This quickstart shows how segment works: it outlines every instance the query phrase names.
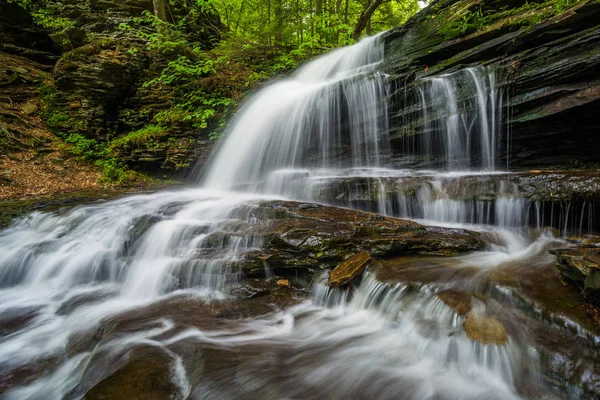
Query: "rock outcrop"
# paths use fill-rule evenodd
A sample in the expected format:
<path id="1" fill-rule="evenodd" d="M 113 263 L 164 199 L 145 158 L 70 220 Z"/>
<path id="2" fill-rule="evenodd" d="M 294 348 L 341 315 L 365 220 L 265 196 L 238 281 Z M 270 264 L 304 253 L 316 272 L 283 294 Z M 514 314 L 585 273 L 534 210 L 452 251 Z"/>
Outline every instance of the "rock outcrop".
<path id="1" fill-rule="evenodd" d="M 144 84 L 160 75 L 169 62 L 181 56 L 193 54 L 191 46 L 204 50 L 212 49 L 225 29 L 217 14 L 201 10 L 192 16 L 189 11 L 172 6 L 170 17 L 177 22 L 184 20 L 188 31 L 179 33 L 185 36 L 187 43 L 169 51 L 157 50 L 151 46 L 152 36 L 156 31 L 148 21 L 154 4 L 148 0 L 107 1 L 73 0 L 48 1 L 45 6 L 53 16 L 60 19 L 60 28 L 45 28 L 35 23 L 28 11 L 14 3 L 0 2 L 0 59 L 22 57 L 29 63 L 40 63 L 34 74 L 22 67 L 17 70 L 0 68 L 0 102 L 10 102 L 11 108 L 34 99 L 37 103 L 33 115 L 42 119 L 51 133 L 61 138 L 77 135 L 95 141 L 104 147 L 109 147 L 110 156 L 133 169 L 160 176 L 178 176 L 181 170 L 187 170 L 198 160 L 206 160 L 211 152 L 214 144 L 208 134 L 219 121 L 216 116 L 206 131 L 189 121 L 163 124 L 161 130 L 140 141 L 125 141 L 126 145 L 108 145 L 116 140 L 155 124 L 153 119 L 158 113 L 173 109 L 177 103 L 174 88 L 159 85 L 149 86 Z M 35 86 L 30 85 L 27 98 L 18 98 L 19 86 L 32 75 L 44 74 L 44 79 L 36 79 Z M 213 79 L 204 83 L 209 94 L 220 81 Z"/>
<path id="2" fill-rule="evenodd" d="M 385 71 L 390 74 L 395 90 L 391 96 L 395 149 L 400 151 L 405 142 L 412 137 L 419 137 L 424 131 L 423 121 L 417 116 L 423 111 L 416 91 L 421 79 L 452 73 L 468 67 L 484 65 L 497 71 L 497 84 L 504 93 L 504 132 L 510 132 L 510 164 L 513 168 L 539 166 L 596 163 L 600 149 L 596 134 L 600 126 L 600 83 L 596 72 L 600 67 L 600 4 L 594 0 L 581 0 L 563 8 L 553 2 L 528 3 L 490 0 L 439 0 L 433 2 L 405 25 L 391 31 L 386 38 Z M 508 138 L 504 137 L 504 150 Z"/>
<path id="3" fill-rule="evenodd" d="M 265 275 L 265 269 L 269 269 L 281 276 L 311 275 L 320 270 L 334 267 L 351 255 L 362 254 L 361 260 L 354 269 L 359 270 L 366 258 L 362 252 L 368 252 L 372 257 L 379 258 L 405 254 L 455 255 L 456 253 L 481 249 L 485 244 L 478 233 L 460 229 L 449 229 L 424 226 L 414 222 L 365 212 L 309 203 L 287 202 L 264 202 L 251 211 L 252 226 L 239 227 L 240 232 L 247 232 L 263 239 L 264 250 L 249 252 L 242 263 L 242 269 L 246 276 L 255 277 Z"/>
<path id="4" fill-rule="evenodd" d="M 556 266 L 560 275 L 567 280 L 575 284 L 581 288 L 586 298 L 595 304 L 600 305 L 600 246 L 594 243 L 584 243 L 577 248 L 552 250 L 551 253 L 557 256 L 557 261 Z"/>

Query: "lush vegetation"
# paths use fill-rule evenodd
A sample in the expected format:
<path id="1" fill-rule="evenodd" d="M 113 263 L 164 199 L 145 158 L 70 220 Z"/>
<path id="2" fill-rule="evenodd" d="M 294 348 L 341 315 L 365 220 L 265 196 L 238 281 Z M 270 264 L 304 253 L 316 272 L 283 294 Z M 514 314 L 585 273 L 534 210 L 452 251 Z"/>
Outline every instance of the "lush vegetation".
<path id="1" fill-rule="evenodd" d="M 351 43 L 362 34 L 363 30 L 355 31 L 362 17 L 367 17 L 364 22 L 364 31 L 369 34 L 385 30 L 403 23 L 418 10 L 417 0 L 388 0 L 384 1 L 372 0 L 211 0 L 210 4 L 215 8 L 230 31 L 231 35 L 257 44 L 268 45 L 289 46 L 309 52 Z"/>
<path id="2" fill-rule="evenodd" d="M 144 96 L 155 98 L 153 106 L 119 110 L 119 127 L 115 130 L 91 130 L 88 121 L 75 111 L 64 108 L 64 96 L 60 99 L 52 85 L 42 85 L 39 91 L 44 105 L 41 114 L 47 126 L 62 142 L 62 148 L 77 158 L 94 163 L 101 168 L 104 180 L 122 183 L 134 177 L 126 164 L 138 154 L 171 153 L 185 152 L 193 143 L 192 137 L 206 137 L 216 141 L 221 135 L 225 122 L 246 94 L 258 85 L 278 74 L 285 74 L 307 60 L 333 48 L 353 43 L 362 36 L 373 34 L 402 24 L 419 9 L 417 0 L 152 0 L 153 8 L 126 19 L 106 35 L 88 34 L 84 40 L 72 35 L 79 30 L 72 13 L 66 13 L 63 2 L 50 0 L 7 0 L 27 10 L 37 24 L 49 30 L 64 49 L 63 66 L 74 65 L 88 52 L 84 48 L 96 48 L 99 55 L 102 51 L 123 52 L 144 61 L 147 65 L 135 93 L 140 104 Z M 176 169 L 189 167 L 189 160 L 178 158 L 170 164 Z"/>

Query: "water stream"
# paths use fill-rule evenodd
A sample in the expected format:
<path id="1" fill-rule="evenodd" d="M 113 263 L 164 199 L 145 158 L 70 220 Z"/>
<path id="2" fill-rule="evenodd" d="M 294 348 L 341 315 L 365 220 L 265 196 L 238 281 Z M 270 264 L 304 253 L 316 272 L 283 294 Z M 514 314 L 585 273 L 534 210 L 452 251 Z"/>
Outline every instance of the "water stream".
<path id="1" fill-rule="evenodd" d="M 388 79 L 379 69 L 384 49 L 380 35 L 312 60 L 287 79 L 270 84 L 251 98 L 236 115 L 199 188 L 138 195 L 82 206 L 59 213 L 33 213 L 0 232 L 0 395 L 7 399 L 69 399 L 94 398 L 94 388 L 143 353 L 143 366 L 167 369 L 161 380 L 172 398 L 223 399 L 339 398 L 468 399 L 564 398 L 586 396 L 584 379 L 553 375 L 541 365 L 573 358 L 597 345 L 595 331 L 580 320 L 539 308 L 546 292 L 570 296 L 556 281 L 542 292 L 522 289 L 540 274 L 551 274 L 553 259 L 546 250 L 563 244 L 560 233 L 544 227 L 555 226 L 565 233 L 593 229 L 592 207 L 551 212 L 523 198 L 500 168 L 502 95 L 496 91 L 495 72 L 473 67 L 453 75 L 424 79 L 418 93 L 424 105 L 422 117 L 429 131 L 416 148 L 423 156 L 444 158 L 441 169 L 421 171 L 394 168 L 389 164 Z M 306 295 L 272 312 L 242 312 L 240 317 L 227 317 L 243 303 L 229 291 L 245 279 L 238 265 L 246 252 L 262 249 L 263 242 L 253 229 L 258 201 L 282 198 L 322 202 L 418 220 L 426 224 L 465 227 L 483 232 L 492 244 L 484 251 L 447 259 L 410 258 L 373 265 L 354 292 L 326 287 L 324 276 L 318 277 Z M 469 293 L 473 314 L 502 320 L 509 338 L 504 345 L 485 344 L 469 339 L 462 328 L 465 319 L 435 295 L 446 288 Z M 570 344 L 557 356 L 534 332 L 554 332 Z M 477 197 L 472 189 L 461 195 L 465 177 L 479 181 Z M 572 386 L 551 383 L 572 380 Z M 152 374 L 143 368 L 134 375 Z"/>

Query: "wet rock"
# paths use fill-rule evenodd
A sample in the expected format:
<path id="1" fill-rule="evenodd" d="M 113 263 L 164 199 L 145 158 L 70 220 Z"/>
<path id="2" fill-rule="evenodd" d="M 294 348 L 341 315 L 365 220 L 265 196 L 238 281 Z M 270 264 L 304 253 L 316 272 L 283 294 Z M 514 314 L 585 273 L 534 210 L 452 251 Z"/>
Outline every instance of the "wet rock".
<path id="1" fill-rule="evenodd" d="M 436 295 L 442 302 L 452 309 L 459 315 L 464 315 L 471 311 L 472 306 L 471 303 L 471 295 L 468 293 L 450 289 L 438 292 Z"/>
<path id="2" fill-rule="evenodd" d="M 79 294 L 65 300 L 59 307 L 56 311 L 56 315 L 67 315 L 73 312 L 79 308 L 100 302 L 104 300 L 113 293 L 107 291 L 105 292 L 98 292 Z"/>
<path id="3" fill-rule="evenodd" d="M 174 360 L 163 350 L 158 347 L 140 347 L 129 352 L 123 366 L 101 381 L 85 394 L 86 400 L 137 399 L 144 400 L 181 398 L 180 389 L 172 382 L 171 371 Z M 103 367 L 114 369 L 114 366 L 106 365 Z M 113 361 L 107 358 L 106 363 Z M 95 368 L 92 364 L 89 369 Z"/>
<path id="4" fill-rule="evenodd" d="M 0 317 L 0 338 L 18 331 L 28 324 L 39 314 L 40 310 L 38 307 L 28 307 L 26 308 L 16 308 L 3 311 Z"/>
<path id="5" fill-rule="evenodd" d="M 289 287 L 290 285 L 289 280 L 287 279 L 281 279 L 276 281 L 277 285 L 283 287 Z"/>
<path id="6" fill-rule="evenodd" d="M 573 249 L 559 249 L 550 251 L 557 257 L 556 266 L 560 275 L 582 288 L 587 297 L 600 305 L 600 248 L 596 247 L 580 247 Z"/>
<path id="7" fill-rule="evenodd" d="M 508 336 L 503 324 L 495 318 L 477 314 L 472 311 L 467 314 L 467 316 L 463 324 L 463 328 L 467 336 L 472 340 L 488 345 L 503 345 L 507 342 Z"/>
<path id="8" fill-rule="evenodd" d="M 380 258 L 404 254 L 424 254 L 451 255 L 461 252 L 477 250 L 485 245 L 479 234 L 461 229 L 446 229 L 426 227 L 414 222 L 353 210 L 321 205 L 306 206 L 306 203 L 276 201 L 262 203 L 251 211 L 251 216 L 256 220 L 251 229 L 254 235 L 264 237 L 264 250 L 254 251 L 247 254 L 242 269 L 247 276 L 257 276 L 264 272 L 266 267 L 283 276 L 296 276 L 300 270 L 305 274 L 313 274 L 319 270 L 335 267 L 349 256 L 366 251 L 372 256 Z"/>
<path id="9" fill-rule="evenodd" d="M 261 280 L 255 279 L 251 279 L 239 285 L 236 285 L 231 289 L 230 294 L 237 297 L 246 299 L 255 298 L 267 295 L 270 293 L 270 288 L 265 285 Z"/>
<path id="10" fill-rule="evenodd" d="M 366 250 L 351 257 L 340 264 L 329 274 L 329 286 L 334 288 L 341 287 L 345 285 L 363 273 L 368 264 L 371 259 L 370 255 Z"/>

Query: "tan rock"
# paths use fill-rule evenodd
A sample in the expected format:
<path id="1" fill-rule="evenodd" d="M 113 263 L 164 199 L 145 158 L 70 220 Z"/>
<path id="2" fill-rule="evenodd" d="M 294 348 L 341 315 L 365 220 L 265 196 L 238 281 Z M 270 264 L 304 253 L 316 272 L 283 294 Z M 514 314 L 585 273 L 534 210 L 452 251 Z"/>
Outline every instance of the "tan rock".
<path id="1" fill-rule="evenodd" d="M 277 285 L 283 287 L 289 287 L 289 280 L 285 279 L 279 279 L 281 280 L 277 280 Z"/>
<path id="2" fill-rule="evenodd" d="M 356 277 L 362 274 L 371 259 L 369 252 L 363 251 L 346 260 L 337 266 L 329 275 L 329 286 L 335 288 L 343 286 Z"/>
<path id="3" fill-rule="evenodd" d="M 467 336 L 472 340 L 488 345 L 503 345 L 507 342 L 508 336 L 503 324 L 495 318 L 483 315 L 477 314 L 471 311 L 467 315 L 467 317 L 462 326 Z"/>

